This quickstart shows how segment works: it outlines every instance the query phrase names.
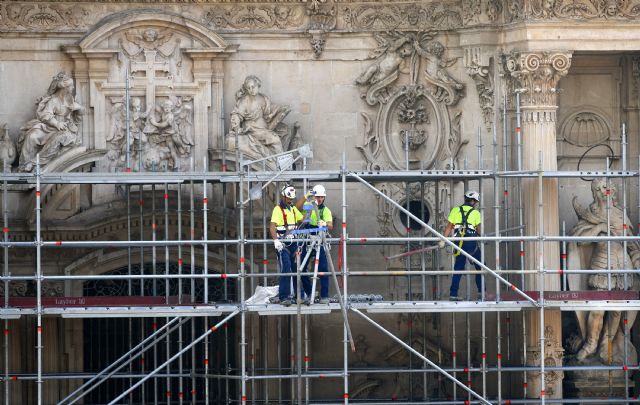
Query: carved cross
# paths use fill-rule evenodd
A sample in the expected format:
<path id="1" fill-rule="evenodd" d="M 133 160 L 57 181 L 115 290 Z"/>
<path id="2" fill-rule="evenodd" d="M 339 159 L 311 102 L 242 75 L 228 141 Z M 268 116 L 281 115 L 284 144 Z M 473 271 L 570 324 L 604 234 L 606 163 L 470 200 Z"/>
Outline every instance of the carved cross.
<path id="1" fill-rule="evenodd" d="M 169 73 L 170 70 L 168 62 L 156 62 L 156 57 L 157 51 L 153 50 L 144 50 L 145 60 L 141 62 L 131 61 L 131 72 L 145 72 L 146 92 L 146 99 L 147 109 L 151 108 L 155 103 L 155 87 L 158 85 L 165 85 L 172 88 L 172 78 L 170 75 L 166 78 L 160 77 L 156 77 L 156 72 L 162 72 Z M 136 81 L 134 77 L 134 82 Z"/>

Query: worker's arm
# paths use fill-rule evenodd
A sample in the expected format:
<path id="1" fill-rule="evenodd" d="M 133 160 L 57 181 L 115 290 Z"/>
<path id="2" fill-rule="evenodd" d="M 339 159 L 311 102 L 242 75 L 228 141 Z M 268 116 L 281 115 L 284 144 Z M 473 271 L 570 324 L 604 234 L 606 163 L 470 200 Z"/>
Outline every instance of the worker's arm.
<path id="1" fill-rule="evenodd" d="M 454 228 L 455 226 L 453 223 L 449 222 L 448 222 L 442 234 L 443 234 L 444 237 L 449 237 L 449 236 Z"/>
<path id="2" fill-rule="evenodd" d="M 269 233 L 272 239 L 276 240 L 278 236 L 277 234 L 276 227 L 276 223 L 272 222 L 270 222 L 269 229 Z"/>
<path id="3" fill-rule="evenodd" d="M 325 224 L 327 224 L 327 227 L 329 231 L 333 230 L 333 222 L 331 221 L 329 221 Z"/>
<path id="4" fill-rule="evenodd" d="M 300 212 L 302 212 L 304 203 L 305 202 L 307 198 L 306 196 L 302 196 L 296 201 L 295 206 Z"/>
<path id="5" fill-rule="evenodd" d="M 481 224 L 477 224 L 479 225 L 476 225 L 475 230 L 476 228 L 476 232 L 478 236 L 481 236 Z"/>

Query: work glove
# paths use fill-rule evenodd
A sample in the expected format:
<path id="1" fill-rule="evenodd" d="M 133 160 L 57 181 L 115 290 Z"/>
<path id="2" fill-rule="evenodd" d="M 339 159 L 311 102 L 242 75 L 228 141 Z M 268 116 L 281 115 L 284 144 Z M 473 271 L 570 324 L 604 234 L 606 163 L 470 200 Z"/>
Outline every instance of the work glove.
<path id="1" fill-rule="evenodd" d="M 327 226 L 327 222 L 323 220 L 319 220 L 318 223 L 318 227 L 325 227 Z"/>
<path id="2" fill-rule="evenodd" d="M 438 247 L 440 248 L 444 248 L 446 245 L 445 241 L 444 240 L 440 240 L 438 243 Z"/>
<path id="3" fill-rule="evenodd" d="M 305 193 L 305 199 L 309 200 L 311 197 L 315 196 L 315 192 L 311 190 L 310 190 Z"/>
<path id="4" fill-rule="evenodd" d="M 285 237 L 285 239 L 291 240 L 295 238 L 296 237 L 292 234 L 287 234 Z"/>
<path id="5" fill-rule="evenodd" d="M 277 251 L 280 252 L 284 247 L 283 243 L 280 240 L 276 239 L 274 241 L 274 246 Z"/>

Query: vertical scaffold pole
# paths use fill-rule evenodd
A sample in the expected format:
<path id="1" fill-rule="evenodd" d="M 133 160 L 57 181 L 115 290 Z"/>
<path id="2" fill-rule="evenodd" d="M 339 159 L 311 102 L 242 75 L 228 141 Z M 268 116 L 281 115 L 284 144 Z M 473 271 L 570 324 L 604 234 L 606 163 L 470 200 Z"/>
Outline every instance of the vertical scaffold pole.
<path id="1" fill-rule="evenodd" d="M 156 204 L 156 188 L 154 183 L 151 186 L 151 238 L 153 242 L 157 241 L 157 227 Z M 157 249 L 155 243 L 150 250 L 152 254 L 151 259 L 152 274 L 155 276 L 157 273 Z M 153 377 L 153 401 L 154 405 L 158 405 L 158 389 L 159 383 L 157 377 Z M 155 369 L 158 365 L 158 346 L 153 344 L 153 366 Z M 157 279 L 153 277 L 152 284 L 152 294 L 155 298 L 157 295 Z M 157 330 L 157 318 L 153 316 L 151 327 L 152 331 Z"/>
<path id="2" fill-rule="evenodd" d="M 208 170 L 207 163 L 207 158 L 206 155 L 203 159 L 202 201 L 203 229 L 202 239 L 205 243 L 208 239 L 208 206 L 207 185 L 206 175 Z M 203 345 L 204 349 L 204 355 L 205 401 L 205 405 L 209 405 L 209 364 L 210 360 L 209 349 L 209 338 L 207 334 L 204 339 Z M 204 243 L 202 248 L 203 250 L 203 273 L 205 276 L 203 280 L 204 288 L 204 296 L 203 303 L 208 306 L 209 302 L 208 289 L 208 262 L 208 244 Z M 208 317 L 204 316 L 204 321 L 205 319 L 204 327 L 207 328 L 208 322 Z M 242 188 L 242 182 L 240 182 L 240 188 Z"/>
<path id="3" fill-rule="evenodd" d="M 517 152 L 517 170 L 522 172 L 522 158 L 521 121 L 520 98 L 520 92 L 516 91 L 515 97 L 516 117 L 516 128 Z M 524 222 L 522 183 L 522 178 L 518 176 L 517 183 L 517 190 L 518 198 L 517 202 L 518 210 L 518 222 L 520 226 L 520 237 L 524 236 L 525 230 L 523 226 Z M 521 311 L 523 342 L 522 354 L 523 358 L 523 365 L 527 365 L 527 332 L 525 312 Z M 526 292 L 525 274 L 524 273 L 525 266 L 524 257 L 525 252 L 524 247 L 524 241 L 520 240 L 519 244 L 520 268 L 523 272 L 521 274 L 521 284 L 520 288 Z M 527 398 L 527 391 L 528 387 L 526 366 L 523 371 L 523 398 Z"/>
<path id="4" fill-rule="evenodd" d="M 182 184 L 178 184 L 176 192 L 177 202 L 177 239 L 179 242 L 182 238 Z M 183 376 L 184 360 L 184 356 L 180 356 L 178 366 L 180 376 L 178 382 L 178 397 L 179 405 L 183 404 L 185 395 L 184 392 L 184 380 Z M 178 243 L 177 251 L 178 273 L 181 276 L 183 275 L 183 258 L 182 245 Z M 178 351 L 182 352 L 183 348 L 184 337 L 182 325 L 180 325 L 178 331 Z M 182 277 L 178 278 L 178 302 L 183 305 L 183 290 Z"/>
<path id="5" fill-rule="evenodd" d="M 244 174 L 244 168 L 239 165 L 239 173 L 240 177 L 239 186 L 239 226 L 238 230 L 239 236 L 239 269 L 240 277 L 239 284 L 241 328 L 240 346 L 241 350 L 240 356 L 241 364 L 241 405 L 246 405 L 246 398 L 247 393 L 246 388 L 247 375 L 246 356 L 246 314 L 245 291 L 246 270 L 245 263 L 245 243 L 244 220 L 244 193 L 242 181 Z"/>
<path id="6" fill-rule="evenodd" d="M 9 269 L 8 246 L 9 236 L 8 213 L 8 197 L 7 193 L 8 185 L 5 175 L 3 183 L 3 193 L 2 197 L 3 211 L 3 240 L 5 243 L 3 250 L 4 255 L 3 259 L 4 263 L 3 272 L 3 276 L 6 277 L 10 276 Z M 5 318 L 4 323 L 4 382 L 4 403 L 8 405 L 10 404 L 9 375 L 9 342 L 10 344 L 9 335 L 10 331 L 9 326 L 9 320 Z M 3 284 L 4 284 L 4 307 L 9 308 L 9 282 L 6 278 Z M 3 161 L 3 172 L 6 176 L 7 166 L 6 161 Z"/>
<path id="7" fill-rule="evenodd" d="M 342 162 L 342 242 L 342 269 L 343 291 L 343 308 L 347 309 L 349 304 L 348 301 L 348 278 L 347 245 L 347 238 L 348 238 L 346 217 L 347 211 L 347 203 L 346 182 L 347 172 L 346 153 L 343 151 Z M 343 371 L 344 375 L 343 380 L 343 396 L 345 405 L 349 404 L 348 357 L 348 344 L 349 338 L 345 319 L 343 326 Z M 345 313 L 343 316 L 347 316 Z"/>
<path id="8" fill-rule="evenodd" d="M 35 197 L 36 203 L 36 291 L 37 333 L 37 382 L 37 401 L 38 405 L 42 405 L 43 402 L 42 389 L 43 382 L 42 377 L 43 368 L 42 349 L 42 296 L 41 292 L 42 286 L 42 261 L 41 250 L 42 246 L 41 225 L 41 189 L 40 180 L 41 172 L 39 154 L 36 157 L 36 188 Z M 6 296 L 9 291 L 5 291 Z"/>
<path id="9" fill-rule="evenodd" d="M 629 379 L 628 360 L 629 350 L 627 342 L 628 336 L 628 312 L 624 311 L 622 314 L 623 324 L 624 342 L 623 346 L 624 350 L 624 361 L 623 368 L 625 375 L 625 399 L 629 399 Z M 627 206 L 627 199 L 626 195 L 627 185 L 627 181 L 626 177 L 622 177 L 622 190 L 623 200 L 622 204 L 623 214 L 623 236 L 627 236 L 631 224 L 629 223 L 626 212 Z M 628 170 L 627 161 L 627 151 L 626 124 L 623 122 L 621 130 L 622 162 L 622 169 L 624 173 Z M 625 239 L 623 242 L 623 251 L 625 252 L 623 256 L 623 268 L 628 269 L 627 256 L 628 243 Z M 624 276 L 624 289 L 627 290 L 629 288 L 628 275 L 625 271 Z"/>
<path id="10" fill-rule="evenodd" d="M 163 196 L 164 202 L 164 235 L 165 241 L 169 241 L 169 205 L 168 207 L 169 195 L 168 184 L 164 183 L 164 192 Z M 165 276 L 168 276 L 165 279 L 165 300 L 166 304 L 169 304 L 169 285 L 170 279 L 168 278 L 170 270 L 170 261 L 169 246 L 165 244 Z M 169 376 L 170 372 L 170 366 L 168 363 L 166 369 L 167 376 L 165 381 L 166 385 L 165 395 L 167 404 L 171 404 L 171 380 Z M 170 334 L 167 334 L 165 345 L 166 354 L 169 355 L 170 351 Z M 169 321 L 169 317 L 165 317 L 165 324 Z M 183 356 L 179 356 L 178 361 L 181 362 Z"/>
<path id="11" fill-rule="evenodd" d="M 193 242 L 195 239 L 195 197 L 194 182 L 191 178 L 189 181 L 189 199 L 190 203 L 189 207 L 190 219 L 190 237 Z M 190 273 L 192 277 L 190 283 L 190 301 L 192 305 L 195 304 L 195 294 L 196 290 L 195 283 L 195 278 L 192 278 L 195 274 L 195 247 L 192 242 L 190 245 Z M 191 401 L 192 405 L 195 405 L 197 401 L 196 378 L 192 372 L 191 383 Z M 196 369 L 196 350 L 194 346 L 191 347 L 191 365 L 192 369 Z M 190 336 L 192 340 L 195 336 L 195 322 L 191 322 Z M 190 163 L 190 168 L 191 172 L 194 172 L 194 161 L 192 156 Z"/>
<path id="12" fill-rule="evenodd" d="M 544 216 L 543 193 L 543 159 L 541 151 L 539 157 L 538 188 L 538 214 L 539 218 L 537 235 L 539 239 L 538 258 L 539 270 L 538 274 L 540 309 L 540 324 L 539 328 L 540 354 L 540 385 L 541 389 L 540 394 L 541 405 L 545 404 L 545 319 L 544 304 L 545 306 L 544 293 L 545 288 L 544 259 L 544 242 L 542 238 L 544 234 Z"/>

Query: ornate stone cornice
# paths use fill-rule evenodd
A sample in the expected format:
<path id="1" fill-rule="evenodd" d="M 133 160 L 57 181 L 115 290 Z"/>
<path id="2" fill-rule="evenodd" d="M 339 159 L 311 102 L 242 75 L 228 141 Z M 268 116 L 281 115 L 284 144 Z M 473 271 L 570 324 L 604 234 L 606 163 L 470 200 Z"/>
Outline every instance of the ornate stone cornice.
<path id="1" fill-rule="evenodd" d="M 568 73 L 571 62 L 571 53 L 567 52 L 523 52 L 521 53 L 515 53 L 507 57 L 507 68 L 513 78 L 515 78 L 522 93 L 522 102 L 523 106 L 556 106 L 557 90 L 556 86 L 560 78 Z"/>

